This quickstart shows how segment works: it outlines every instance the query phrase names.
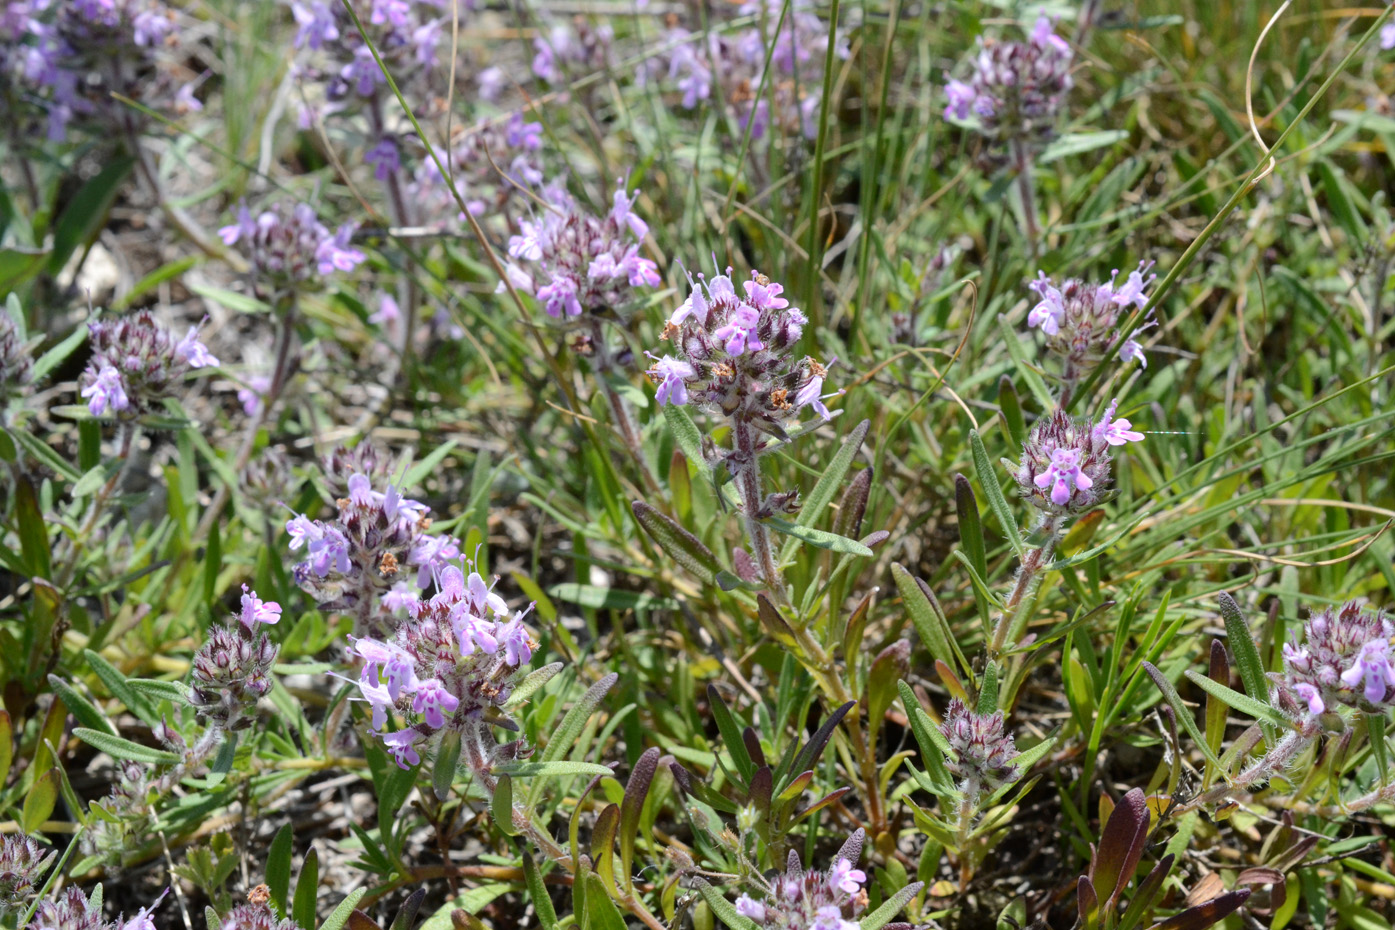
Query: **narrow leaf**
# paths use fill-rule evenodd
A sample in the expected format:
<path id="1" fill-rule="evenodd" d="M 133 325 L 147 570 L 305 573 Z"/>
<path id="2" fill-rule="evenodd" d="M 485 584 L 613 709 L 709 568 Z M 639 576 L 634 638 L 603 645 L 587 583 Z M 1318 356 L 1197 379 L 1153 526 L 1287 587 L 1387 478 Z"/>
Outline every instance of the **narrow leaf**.
<path id="1" fill-rule="evenodd" d="M 996 516 L 1001 528 L 1019 559 L 1024 557 L 1025 549 L 1016 520 L 1008 506 L 997 478 L 996 473 L 977 430 L 970 430 L 970 439 L 972 454 L 979 480 L 983 486 L 990 506 Z"/>

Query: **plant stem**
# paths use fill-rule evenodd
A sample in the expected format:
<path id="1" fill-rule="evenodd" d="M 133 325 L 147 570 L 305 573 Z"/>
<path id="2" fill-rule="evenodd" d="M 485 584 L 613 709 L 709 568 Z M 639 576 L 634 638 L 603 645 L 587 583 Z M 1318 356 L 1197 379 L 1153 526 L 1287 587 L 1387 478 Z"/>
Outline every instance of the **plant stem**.
<path id="1" fill-rule="evenodd" d="M 1027 597 L 1034 588 L 1042 570 L 1048 565 L 1061 531 L 1061 516 L 1043 513 L 1038 531 L 1048 534 L 1046 540 L 1040 547 L 1030 550 L 1025 554 L 1013 588 L 995 627 L 989 649 L 990 657 L 996 657 L 1003 648 L 1010 630 L 1014 626 Z"/>
<path id="2" fill-rule="evenodd" d="M 1032 170 L 1032 161 L 1026 147 L 1019 139 L 1012 143 L 1013 159 L 1017 176 L 1016 181 L 1022 208 L 1025 226 L 1024 231 L 1027 237 L 1031 256 L 1035 259 L 1039 250 L 1040 231 L 1037 224 L 1036 209 L 1036 201 L 1031 174 Z"/>
<path id="3" fill-rule="evenodd" d="M 599 383 L 607 398 L 616 427 L 637 463 L 644 482 L 653 493 L 661 490 L 646 460 L 639 429 L 630 404 L 616 391 L 608 376 L 617 369 L 605 340 L 601 319 L 592 315 L 590 319 L 593 354 L 593 369 Z"/>
<path id="4" fill-rule="evenodd" d="M 763 501 L 756 441 L 749 422 L 738 416 L 732 419 L 733 438 L 735 454 L 734 460 L 737 464 L 736 481 L 742 501 L 747 532 L 753 556 L 769 591 L 777 605 L 787 604 L 787 599 L 774 558 L 768 530 L 758 517 Z"/>

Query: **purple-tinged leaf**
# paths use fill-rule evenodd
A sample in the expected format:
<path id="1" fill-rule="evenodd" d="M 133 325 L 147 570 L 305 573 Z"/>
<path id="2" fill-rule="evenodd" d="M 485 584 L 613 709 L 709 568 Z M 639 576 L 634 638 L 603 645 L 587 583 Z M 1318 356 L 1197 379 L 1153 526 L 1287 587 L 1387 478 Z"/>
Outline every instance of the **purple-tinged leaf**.
<path id="1" fill-rule="evenodd" d="M 850 701 L 833 711 L 816 732 L 800 751 L 791 770 L 796 772 L 812 769 L 826 747 L 834 731 L 845 715 L 855 706 L 856 702 Z"/>
<path id="2" fill-rule="evenodd" d="M 763 593 L 757 594 L 758 617 L 762 625 L 770 635 L 778 641 L 786 643 L 794 643 L 794 634 L 788 623 L 773 602 Z"/>
<path id="3" fill-rule="evenodd" d="M 1129 791 L 1116 806 L 1106 822 L 1090 872 L 1090 877 L 1095 888 L 1102 896 L 1106 908 L 1111 906 L 1132 877 L 1145 846 L 1150 821 L 1145 795 L 1141 789 L 1136 788 Z"/>
<path id="4" fill-rule="evenodd" d="M 644 752 L 636 762 L 629 779 L 620 807 L 619 839 L 622 868 L 622 878 L 628 889 L 631 879 L 634 854 L 641 817 L 660 758 L 660 750 L 656 747 L 651 747 Z"/>
<path id="5" fill-rule="evenodd" d="M 1215 925 L 1239 908 L 1249 897 L 1251 892 L 1248 888 L 1225 893 L 1207 902 L 1190 908 L 1154 926 L 1151 930 L 1205 930 Z"/>
<path id="6" fill-rule="evenodd" d="M 1175 857 L 1169 853 L 1160 860 L 1137 887 L 1119 924 L 1119 930 L 1130 930 L 1141 923 L 1161 889 L 1163 884 L 1175 861 Z"/>
<path id="7" fill-rule="evenodd" d="M 1099 903 L 1094 886 L 1087 876 L 1080 876 L 1077 882 L 1077 901 L 1080 926 L 1086 930 L 1093 930 L 1097 923 Z"/>
<path id="8" fill-rule="evenodd" d="M 844 795 L 851 791 L 851 786 L 845 786 L 837 789 L 812 804 L 794 816 L 794 821 L 800 820 L 807 816 L 820 810 L 835 802 Z"/>
<path id="9" fill-rule="evenodd" d="M 873 474 L 872 469 L 865 469 L 856 473 L 849 482 L 840 500 L 838 511 L 833 522 L 833 533 L 850 538 L 858 538 L 868 502 Z"/>
<path id="10" fill-rule="evenodd" d="M 688 571 L 705 582 L 713 583 L 722 566 L 715 555 L 694 535 L 671 518 L 644 502 L 636 501 L 632 503 L 632 509 L 638 522 L 668 556 Z"/>

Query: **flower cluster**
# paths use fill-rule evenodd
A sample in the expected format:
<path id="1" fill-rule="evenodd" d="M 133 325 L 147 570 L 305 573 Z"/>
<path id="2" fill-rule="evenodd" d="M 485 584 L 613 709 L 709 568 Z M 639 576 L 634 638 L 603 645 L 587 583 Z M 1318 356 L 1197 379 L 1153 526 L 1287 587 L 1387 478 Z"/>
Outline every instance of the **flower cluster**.
<path id="1" fill-rule="evenodd" d="M 521 233 L 510 238 L 508 253 L 511 258 L 530 264 L 526 267 L 511 262 L 507 271 L 514 286 L 540 300 L 551 317 L 568 320 L 585 313 L 609 313 L 626 304 L 631 288 L 656 286 L 661 282 L 655 262 L 640 255 L 640 246 L 649 229 L 644 220 L 633 210 L 635 196 L 627 194 L 622 181 L 618 181 L 612 208 L 604 218 L 597 218 L 582 209 L 559 183 L 547 186 L 542 193 L 549 207 L 537 219 L 521 221 Z"/>
<path id="2" fill-rule="evenodd" d="M 571 24 L 556 22 L 545 33 L 534 38 L 535 54 L 532 63 L 533 73 L 548 84 L 565 83 L 568 79 L 609 69 L 614 31 L 608 24 L 593 25 L 584 17 L 576 16 Z"/>
<path id="3" fill-rule="evenodd" d="M 0 402 L 12 395 L 22 392 L 28 384 L 32 367 L 32 347 L 23 337 L 19 326 L 9 313 L 0 309 Z"/>
<path id="4" fill-rule="evenodd" d="M 306 559 L 294 566 L 295 581 L 325 609 L 353 613 L 358 633 L 390 630 L 397 623 L 392 615 L 416 602 L 419 590 L 429 586 L 439 571 L 461 555 L 456 538 L 428 534 L 431 523 L 428 506 L 404 497 L 389 483 L 385 492 L 375 491 L 368 475 L 356 471 L 347 478 L 346 496 L 336 499 L 337 515 L 333 521 L 313 520 L 304 515 L 295 515 L 286 525 L 292 551 L 305 550 Z"/>
<path id="5" fill-rule="evenodd" d="M 451 564 L 437 574 L 438 591 L 428 599 L 415 600 L 408 608 L 409 615 L 392 636 L 381 639 L 351 637 L 353 653 L 364 663 L 357 685 L 372 709 L 372 727 L 399 765 L 406 768 L 421 761 L 415 744 L 433 734 L 448 729 L 460 732 L 465 760 L 474 767 L 487 767 L 493 758 L 483 744 L 484 713 L 507 703 L 517 673 L 531 660 L 534 643 L 521 621 L 530 608 L 513 614 L 504 599 L 486 584 L 470 560 L 464 560 L 464 569 Z M 391 710 L 415 721 L 393 733 L 384 731 Z"/>
<path id="6" fill-rule="evenodd" d="M 835 54 L 842 59 L 849 55 L 845 38 L 831 32 L 806 0 L 796 2 L 786 11 L 782 0 L 751 0 L 735 10 L 739 17 L 755 16 L 762 20 L 740 30 L 721 29 L 716 23 L 706 30 L 706 44 L 701 35 L 678 27 L 670 32 L 669 43 L 674 47 L 669 59 L 668 76 L 683 95 L 682 105 L 689 110 L 712 98 L 715 83 L 718 99 L 733 110 L 742 131 L 751 123 L 751 138 L 761 140 L 773 124 L 782 132 L 812 138 L 816 133 L 822 97 L 824 66 L 830 41 L 835 44 Z M 768 54 L 770 71 L 764 92 L 760 93 Z M 777 34 L 782 12 L 786 14 Z"/>
<path id="7" fill-rule="evenodd" d="M 755 271 L 743 285 L 744 296 L 739 296 L 728 273 L 693 283 L 690 295 L 669 319 L 662 337 L 672 343 L 676 356 L 657 357 L 647 373 L 658 386 L 658 403 L 693 404 L 716 408 L 727 416 L 780 436 L 780 422 L 793 419 L 807 406 L 826 420 L 832 415 L 822 401 L 841 392 L 823 393 L 827 369 L 812 358 L 795 359 L 791 351 L 800 339 L 808 318 L 781 296 L 784 287 Z"/>
<path id="8" fill-rule="evenodd" d="M 1052 21 L 1043 14 L 1036 22 L 1026 41 L 981 41 L 972 64 L 973 71 L 966 82 L 950 78 L 946 86 L 947 105 L 944 112 L 945 118 L 963 121 L 973 117 L 975 128 L 997 146 L 1013 144 L 1032 149 L 1039 148 L 1054 136 L 1058 114 L 1072 85 L 1070 73 L 1073 51 L 1068 43 L 1054 33 Z"/>
<path id="9" fill-rule="evenodd" d="M 231 909 L 224 918 L 218 930 L 302 930 L 299 924 L 289 917 L 279 918 L 269 905 L 270 894 L 266 886 L 260 885 L 250 893 L 248 902 Z M 215 930 L 210 925 L 209 930 Z"/>
<path id="10" fill-rule="evenodd" d="M 1041 511 L 1054 514 L 1081 513 L 1101 502 L 1110 481 L 1111 448 L 1143 439 L 1143 435 L 1133 430 L 1129 419 L 1113 418 L 1118 403 L 1114 400 L 1097 423 L 1071 417 L 1058 408 L 1048 417 L 1043 417 L 1035 423 L 1025 443 L 1020 465 L 1014 476 L 1024 498 Z"/>
<path id="11" fill-rule="evenodd" d="M 1344 706 L 1369 713 L 1384 713 L 1395 705 L 1395 656 L 1392 652 L 1391 640 L 1395 635 L 1395 624 L 1379 610 L 1364 610 L 1358 602 L 1351 601 L 1334 610 L 1329 608 L 1313 615 L 1304 626 L 1305 642 L 1300 646 L 1284 644 L 1283 672 L 1273 677 L 1305 703 L 1309 713 L 1317 715 Z"/>
<path id="12" fill-rule="evenodd" d="M 193 685 L 191 703 L 201 717 L 214 727 L 226 730 L 242 729 L 252 723 L 248 712 L 272 687 L 271 669 L 280 650 L 259 627 L 264 624 L 276 624 L 281 618 L 282 609 L 277 603 L 264 601 L 243 584 L 240 610 L 227 625 L 212 629 L 206 643 L 194 656 L 192 664 Z"/>
<path id="13" fill-rule="evenodd" d="M 92 355 L 79 380 L 79 392 L 93 416 L 101 416 L 109 411 L 121 418 L 133 418 L 154 408 L 190 370 L 219 365 L 218 361 L 198 339 L 198 327 L 191 327 L 185 337 L 178 341 L 156 322 L 147 310 L 113 320 L 95 320 L 87 324 Z"/>
<path id="14" fill-rule="evenodd" d="M 520 112 L 506 119 L 492 120 L 474 127 L 455 129 L 451 147 L 438 150 L 455 186 L 471 215 L 478 218 L 501 212 L 510 201 L 521 196 L 521 191 L 533 188 L 542 183 L 544 177 L 539 159 L 543 128 L 540 122 L 526 120 Z M 431 158 L 420 159 L 406 188 L 414 223 L 452 229 L 466 222 L 448 184 Z"/>
<path id="15" fill-rule="evenodd" d="M 254 217 L 244 204 L 239 207 L 236 222 L 221 228 L 218 233 L 227 246 L 237 245 L 248 260 L 255 275 L 268 280 L 278 287 L 304 282 L 316 276 L 326 277 L 334 273 L 351 271 L 366 258 L 362 252 L 352 247 L 351 241 L 355 228 L 353 224 L 343 224 L 333 234 L 320 222 L 313 208 L 301 202 L 289 208 L 280 203 Z"/>
<path id="16" fill-rule="evenodd" d="M 47 870 L 57 855 L 56 851 L 47 850 L 31 837 L 14 834 L 8 834 L 0 838 L 0 916 L 26 907 Z"/>
<path id="17" fill-rule="evenodd" d="M 1149 273 L 1151 263 L 1142 261 L 1121 286 L 1115 282 L 1120 272 L 1114 271 L 1107 282 L 1094 284 L 1071 278 L 1059 287 L 1042 272 L 1038 271 L 1038 279 L 1028 285 L 1041 298 L 1028 314 L 1028 326 L 1041 328 L 1046 337 L 1046 347 L 1065 359 L 1067 372 L 1076 375 L 1096 366 L 1116 351 L 1122 361 L 1137 360 L 1144 368 L 1148 364 L 1140 344 L 1132 338 L 1119 342 L 1119 319 L 1129 307 L 1145 308 L 1148 302 L 1146 290 L 1157 277 Z M 1155 325 L 1150 319 L 1140 329 Z"/>
<path id="18" fill-rule="evenodd" d="M 1004 731 L 1004 714 L 1000 711 L 988 715 L 976 713 L 956 697 L 950 703 L 947 715 L 939 727 L 955 757 L 946 761 L 946 769 L 963 782 L 965 793 L 975 796 L 982 792 L 990 792 L 1015 779 L 1019 773 L 1014 761 L 1018 755 L 1013 737 Z"/>
<path id="19" fill-rule="evenodd" d="M 357 99 L 370 98 L 386 89 L 386 76 L 343 4 L 332 0 L 294 0 L 290 6 L 298 27 L 294 42 L 302 57 L 299 74 L 302 80 L 322 80 L 326 102 L 324 114 L 345 108 Z M 443 14 L 441 0 L 354 0 L 355 11 L 392 77 L 405 92 L 415 93 L 414 81 L 429 76 L 437 63 L 438 48 L 448 24 Z"/>
<path id="20" fill-rule="evenodd" d="M 156 930 L 156 925 L 151 915 L 168 893 L 168 888 L 151 904 L 129 919 L 119 917 L 114 923 L 103 918 L 99 896 L 87 897 L 75 886 L 69 885 L 54 900 L 41 902 L 26 930 Z"/>
<path id="21" fill-rule="evenodd" d="M 10 0 L 0 15 L 0 76 L 7 80 L 13 77 L 40 92 L 47 115 L 49 140 L 65 140 L 69 124 L 79 116 L 94 117 L 107 132 L 119 127 L 133 129 L 136 112 L 114 98 L 118 93 L 150 105 L 165 103 L 187 110 L 202 108 L 193 94 L 194 85 L 174 79 L 183 67 L 177 54 L 171 54 L 179 36 L 173 8 L 160 0 L 71 0 L 55 4 L 47 0 Z"/>
<path id="22" fill-rule="evenodd" d="M 857 930 L 856 918 L 868 903 L 867 893 L 860 887 L 868 880 L 865 872 L 854 867 L 860 856 L 865 835 L 862 829 L 853 833 L 836 854 L 828 871 L 804 871 L 798 854 L 791 849 L 784 873 L 759 881 L 765 886 L 760 901 L 744 893 L 735 903 L 736 911 L 761 926 L 777 930 Z"/>

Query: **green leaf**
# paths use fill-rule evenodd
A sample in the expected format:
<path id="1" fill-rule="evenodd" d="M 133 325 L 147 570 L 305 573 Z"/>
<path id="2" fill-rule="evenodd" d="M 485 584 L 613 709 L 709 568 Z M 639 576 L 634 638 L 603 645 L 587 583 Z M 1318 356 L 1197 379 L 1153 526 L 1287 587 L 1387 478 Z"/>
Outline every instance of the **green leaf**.
<path id="1" fill-rule="evenodd" d="M 980 482 L 983 486 L 990 507 L 993 511 L 1002 529 L 1019 560 L 1025 556 L 1025 549 L 1016 520 L 1008 506 L 992 464 L 977 430 L 970 430 L 969 434 L 973 459 Z"/>
<path id="2" fill-rule="evenodd" d="M 86 472 L 73 486 L 70 492 L 73 499 L 80 499 L 85 498 L 95 493 L 114 475 L 126 464 L 123 460 L 113 460 L 98 465 Z"/>
<path id="3" fill-rule="evenodd" d="M 1037 157 L 1036 162 L 1044 165 L 1069 156 L 1082 154 L 1113 145 L 1128 139 L 1129 133 L 1124 130 L 1105 130 L 1088 132 L 1063 134 L 1049 144 Z"/>
<path id="4" fill-rule="evenodd" d="M 312 845 L 306 852 L 300 873 L 297 880 L 291 915 L 293 921 L 303 927 L 311 927 L 315 926 L 316 905 L 319 881 L 318 853 Z"/>
<path id="5" fill-rule="evenodd" d="M 106 715 L 73 687 L 56 675 L 50 674 L 48 678 L 49 684 L 68 709 L 80 723 L 94 730 L 100 731 L 112 736 L 116 735 L 115 728 Z"/>
<path id="6" fill-rule="evenodd" d="M 781 533 L 794 537 L 816 547 L 836 552 L 868 557 L 873 555 L 872 550 L 860 542 L 833 533 L 791 523 L 780 518 L 772 516 L 762 519 L 762 523 Z"/>
<path id="7" fill-rule="evenodd" d="M 585 911 L 583 925 L 583 930 L 628 930 L 625 923 L 599 875 L 592 872 L 586 875 Z"/>
<path id="8" fill-rule="evenodd" d="M 282 825 L 274 837 L 269 847 L 265 862 L 264 874 L 270 893 L 270 899 L 278 914 L 284 918 L 289 916 L 288 901 L 292 863 L 293 826 L 289 822 Z"/>
<path id="9" fill-rule="evenodd" d="M 756 767 L 748 752 L 742 737 L 742 724 L 732 712 L 714 685 L 709 684 L 708 689 L 709 708 L 716 723 L 723 742 L 731 757 L 743 782 L 749 784 Z"/>
<path id="10" fill-rule="evenodd" d="M 953 642 L 947 622 L 927 592 L 910 572 L 898 563 L 892 563 L 893 577 L 906 609 L 923 643 L 932 656 L 951 667 L 958 661 L 962 667 L 968 670 L 959 655 L 957 647 Z"/>
<path id="11" fill-rule="evenodd" d="M 1180 723 L 1206 758 L 1224 778 L 1225 773 L 1220 761 L 1212 751 L 1198 727 L 1191 711 L 1182 701 L 1174 686 L 1152 663 L 1145 661 L 1141 665 L 1161 692 Z"/>
<path id="12" fill-rule="evenodd" d="M 102 731 L 81 727 L 73 729 L 73 734 L 93 747 L 118 759 L 122 759 L 154 765 L 159 764 L 177 764 L 181 757 L 174 753 L 149 747 Z"/>
<path id="13" fill-rule="evenodd" d="M 513 820 L 514 807 L 513 800 L 512 779 L 510 775 L 504 774 L 499 776 L 490 805 L 491 817 L 498 828 L 507 835 L 514 836 L 520 832 L 515 826 Z"/>
<path id="14" fill-rule="evenodd" d="M 416 488 L 457 446 L 456 440 L 449 440 L 438 447 L 425 457 L 411 466 L 402 478 L 400 486 L 404 489 Z"/>
<path id="15" fill-rule="evenodd" d="M 197 255 L 188 255 L 165 264 L 146 275 L 134 284 L 132 288 L 112 303 L 112 310 L 123 311 L 129 308 L 134 302 L 145 294 L 155 289 L 160 285 L 177 277 L 196 265 L 201 257 Z"/>
<path id="16" fill-rule="evenodd" d="M 49 250 L 14 247 L 0 249 L 0 293 L 12 292 L 20 287 L 42 269 L 50 254 Z"/>
<path id="17" fill-rule="evenodd" d="M 956 792 L 954 781 L 949 775 L 944 763 L 944 758 L 952 752 L 948 743 L 921 706 L 910 686 L 904 681 L 899 681 L 897 686 L 913 732 L 920 747 L 922 759 L 933 787 L 932 792 L 944 797 L 953 796 Z"/>
<path id="18" fill-rule="evenodd" d="M 55 225 L 53 233 L 53 250 L 48 263 L 48 274 L 55 276 L 61 272 L 76 249 L 88 241 L 105 225 L 109 211 L 126 179 L 134 166 L 134 160 L 127 156 L 117 156 L 110 159 L 102 169 L 82 186 L 69 202 Z"/>
<path id="19" fill-rule="evenodd" d="M 586 607 L 600 609 L 678 609 L 678 603 L 671 598 L 666 598 L 645 592 L 627 591 L 569 582 L 552 586 L 547 593 L 552 598 Z"/>
<path id="20" fill-rule="evenodd" d="M 666 554 L 689 572 L 707 583 L 713 583 L 723 568 L 714 553 L 694 535 L 676 521 L 644 502 L 635 500 L 631 506 L 637 521 Z"/>
<path id="21" fill-rule="evenodd" d="M 331 913 L 320 926 L 318 930 L 342 930 L 359 902 L 367 892 L 368 888 L 359 888 L 350 893 Z"/>
<path id="22" fill-rule="evenodd" d="M 685 407 L 673 404 L 667 404 L 660 407 L 679 447 L 689 462 L 693 463 L 703 475 L 711 474 L 703 454 L 702 447 L 702 436 Z"/>
<path id="23" fill-rule="evenodd" d="M 5 786 L 13 760 L 13 728 L 12 719 L 8 711 L 0 708 L 0 786 Z"/>
<path id="24" fill-rule="evenodd" d="M 525 850 L 522 855 L 523 869 L 530 900 L 534 907 L 535 913 L 544 930 L 557 930 L 558 920 L 542 874 L 529 852 Z"/>
<path id="25" fill-rule="evenodd" d="M 1247 695 L 1242 694 L 1192 669 L 1188 669 L 1184 673 L 1187 678 L 1203 690 L 1216 697 L 1234 709 L 1250 715 L 1263 722 L 1265 721 L 1288 729 L 1289 724 L 1283 714 L 1265 702 L 1255 700 Z"/>
<path id="26" fill-rule="evenodd" d="M 879 930 L 888 923 L 913 899 L 923 886 L 923 882 L 914 882 L 900 889 L 873 912 L 863 917 L 859 922 L 859 930 Z"/>
<path id="27" fill-rule="evenodd" d="M 445 801 L 450 797 L 452 787 L 457 770 L 461 751 L 461 735 L 459 730 L 449 728 L 442 737 L 432 767 L 432 780 L 433 792 L 438 800 Z"/>
<path id="28" fill-rule="evenodd" d="M 515 762 L 497 765 L 492 769 L 496 773 L 518 777 L 592 776 L 613 774 L 613 770 L 607 766 L 591 763 L 561 760 L 561 761 Z"/>
<path id="29" fill-rule="evenodd" d="M 704 900 L 720 921 L 732 930 L 757 930 L 757 925 L 751 920 L 738 913 L 732 904 L 723 897 L 719 890 L 713 887 L 703 879 L 694 877 L 693 881 Z"/>
<path id="30" fill-rule="evenodd" d="M 1253 641 L 1248 625 L 1238 604 L 1228 593 L 1222 592 L 1218 599 L 1227 634 L 1227 639 L 1246 692 L 1251 698 L 1268 706 L 1268 694 L 1267 679 L 1261 658 Z M 1276 734 L 1266 726 L 1266 742 L 1272 744 Z"/>
<path id="31" fill-rule="evenodd" d="M 22 834 L 37 835 L 41 826 L 47 822 L 55 807 L 59 796 L 58 773 L 57 769 L 50 769 L 34 780 L 24 800 L 20 820 L 20 827 Z"/>
<path id="32" fill-rule="evenodd" d="M 51 557 L 47 525 L 44 519 L 33 484 L 25 476 L 15 480 L 15 515 L 18 525 L 21 553 L 26 569 L 32 577 L 47 579 L 51 576 Z"/>
<path id="33" fill-rule="evenodd" d="M 961 474 L 954 474 L 956 508 L 961 547 L 979 578 L 986 579 L 988 574 L 984 539 L 981 521 L 976 498 L 969 480 Z M 974 585 L 974 595 L 980 618 L 986 627 L 993 622 L 988 598 Z"/>
<path id="34" fill-rule="evenodd" d="M 839 449 L 814 487 L 804 499 L 796 520 L 799 526 L 810 527 L 820 519 L 826 509 L 844 486 L 847 473 L 859 451 L 871 424 L 871 420 L 863 420 L 845 437 Z M 781 552 L 781 562 L 791 557 L 795 543 L 790 539 Z"/>
<path id="35" fill-rule="evenodd" d="M 273 310 L 272 306 L 255 298 L 232 291 L 189 281 L 188 286 L 191 291 L 234 312 L 256 314 L 261 313 L 270 314 Z"/>

